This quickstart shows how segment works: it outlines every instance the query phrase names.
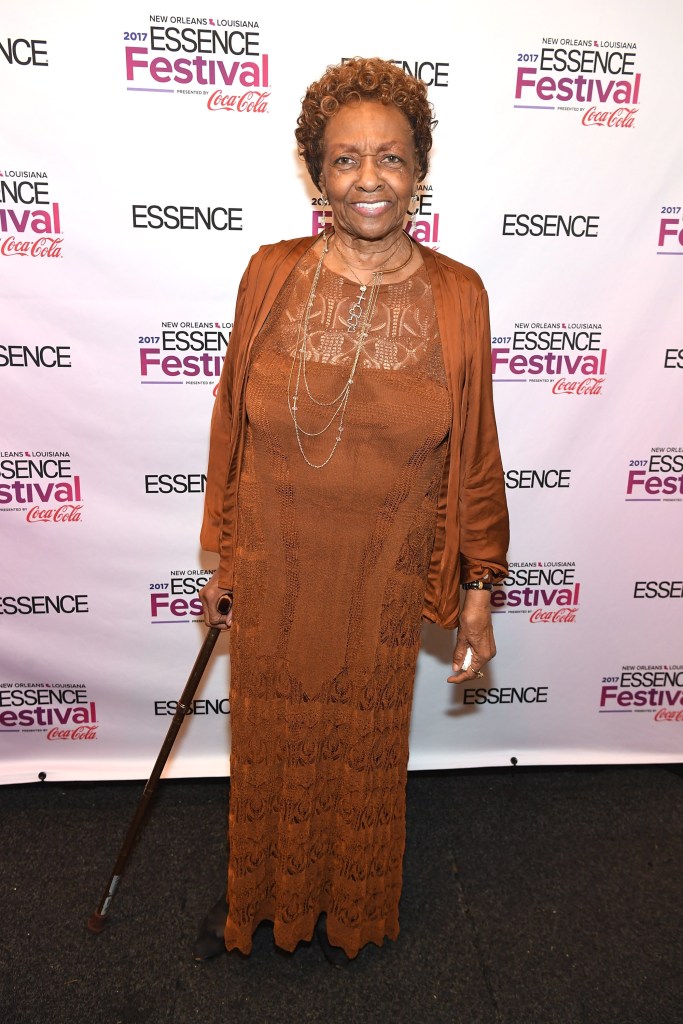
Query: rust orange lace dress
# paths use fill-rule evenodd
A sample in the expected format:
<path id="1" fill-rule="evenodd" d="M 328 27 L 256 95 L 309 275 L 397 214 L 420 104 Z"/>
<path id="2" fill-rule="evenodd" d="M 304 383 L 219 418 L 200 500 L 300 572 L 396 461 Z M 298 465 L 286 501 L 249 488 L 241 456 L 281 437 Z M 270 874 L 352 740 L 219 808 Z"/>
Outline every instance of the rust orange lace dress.
<path id="1" fill-rule="evenodd" d="M 232 635 L 231 712 L 232 728 L 227 947 L 249 953 L 254 929 L 262 919 L 273 921 L 275 942 L 287 951 L 311 937 L 319 914 L 326 911 L 328 938 L 353 958 L 364 944 L 397 937 L 405 831 L 405 792 L 410 714 L 425 584 L 432 547 L 451 411 L 431 291 L 424 267 L 400 284 L 383 283 L 346 411 L 342 441 L 323 470 L 307 466 L 299 450 L 287 399 L 287 386 L 299 328 L 318 259 L 308 252 L 287 280 L 254 346 L 246 394 L 248 425 L 239 489 Z M 357 337 L 344 324 L 359 286 L 323 268 L 309 325 L 307 376 L 312 393 L 321 400 L 335 397 L 346 383 Z M 307 431 L 324 427 L 330 414 L 300 397 L 298 417 Z M 304 449 L 313 463 L 329 455 L 337 431 L 333 427 Z"/>

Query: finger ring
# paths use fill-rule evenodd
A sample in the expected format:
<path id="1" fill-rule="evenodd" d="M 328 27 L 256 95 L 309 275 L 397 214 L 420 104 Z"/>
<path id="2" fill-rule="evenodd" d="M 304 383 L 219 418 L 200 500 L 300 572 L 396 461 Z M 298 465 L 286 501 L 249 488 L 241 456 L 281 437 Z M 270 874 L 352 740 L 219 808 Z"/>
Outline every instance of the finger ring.
<path id="1" fill-rule="evenodd" d="M 485 677 L 484 676 L 484 674 L 481 670 L 477 670 L 476 673 L 476 677 L 481 678 Z"/>

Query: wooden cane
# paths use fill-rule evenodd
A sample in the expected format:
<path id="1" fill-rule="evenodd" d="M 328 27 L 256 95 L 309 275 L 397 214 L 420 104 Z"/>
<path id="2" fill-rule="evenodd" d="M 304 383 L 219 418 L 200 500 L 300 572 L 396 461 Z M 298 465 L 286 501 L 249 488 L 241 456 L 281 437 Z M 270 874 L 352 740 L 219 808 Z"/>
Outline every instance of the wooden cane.
<path id="1" fill-rule="evenodd" d="M 110 907 L 124 872 L 126 864 L 146 816 L 150 802 L 155 793 L 160 777 L 179 731 L 193 699 L 221 631 L 220 627 L 210 627 L 201 647 L 180 698 L 162 746 L 128 829 L 114 866 L 111 876 L 98 907 L 89 918 L 87 926 L 90 931 L 96 934 L 101 933 L 105 926 Z M 229 614 L 232 606 L 232 597 L 228 594 L 223 594 L 216 605 L 221 616 Z"/>

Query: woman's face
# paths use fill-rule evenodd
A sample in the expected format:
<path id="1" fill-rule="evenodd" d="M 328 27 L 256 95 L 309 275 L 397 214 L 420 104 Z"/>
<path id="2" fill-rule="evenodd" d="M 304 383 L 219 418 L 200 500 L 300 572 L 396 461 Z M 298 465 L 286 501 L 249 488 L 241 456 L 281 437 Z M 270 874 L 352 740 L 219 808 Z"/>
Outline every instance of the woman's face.
<path id="1" fill-rule="evenodd" d="M 364 101 L 359 104 L 345 105 L 329 120 L 325 129 L 321 186 L 329 199 L 334 216 L 336 230 L 369 241 L 380 240 L 403 228 L 404 220 L 417 180 L 416 154 L 411 129 L 407 118 L 397 107 L 376 102 Z"/>

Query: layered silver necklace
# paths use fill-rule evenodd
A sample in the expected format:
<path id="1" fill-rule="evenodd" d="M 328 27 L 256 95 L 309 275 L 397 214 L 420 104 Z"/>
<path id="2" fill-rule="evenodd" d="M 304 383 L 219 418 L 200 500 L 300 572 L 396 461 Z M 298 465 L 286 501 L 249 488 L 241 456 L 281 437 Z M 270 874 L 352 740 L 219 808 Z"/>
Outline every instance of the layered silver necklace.
<path id="1" fill-rule="evenodd" d="M 315 271 L 303 317 L 299 323 L 296 348 L 294 352 L 288 382 L 288 404 L 294 426 L 297 443 L 303 459 L 311 468 L 322 469 L 329 463 L 342 439 L 345 413 L 362 350 L 370 330 L 383 273 L 394 273 L 406 266 L 412 257 L 413 244 L 409 237 L 410 252 L 407 260 L 391 270 L 383 270 L 383 266 L 372 273 L 372 282 L 368 296 L 366 285 L 362 283 L 350 266 L 343 261 L 359 282 L 360 288 L 359 294 L 350 308 L 346 325 L 349 333 L 354 333 L 360 323 L 360 328 L 348 377 L 340 392 L 332 399 L 322 400 L 312 394 L 307 377 L 308 327 L 324 259 L 328 252 L 330 236 L 326 234 L 322 252 Z M 317 408 L 332 410 L 330 418 L 322 429 L 315 431 L 306 431 L 301 425 L 298 414 L 299 401 L 304 392 Z M 320 437 L 332 427 L 336 420 L 336 434 L 332 449 L 324 461 L 317 463 L 311 461 L 304 450 L 303 439 Z M 389 260 L 396 250 L 394 249 L 385 262 Z"/>

